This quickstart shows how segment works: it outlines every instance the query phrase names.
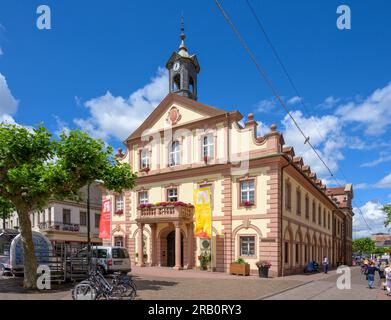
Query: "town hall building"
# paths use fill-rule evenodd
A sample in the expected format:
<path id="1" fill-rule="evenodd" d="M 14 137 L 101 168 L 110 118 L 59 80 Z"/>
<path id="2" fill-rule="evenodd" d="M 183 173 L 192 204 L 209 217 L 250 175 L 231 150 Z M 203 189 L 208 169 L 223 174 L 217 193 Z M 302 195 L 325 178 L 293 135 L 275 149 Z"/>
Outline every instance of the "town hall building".
<path id="1" fill-rule="evenodd" d="M 215 271 L 228 273 L 230 264 L 240 257 L 250 264 L 251 271 L 257 271 L 256 261 L 265 260 L 271 263 L 270 276 L 281 276 L 303 272 L 304 267 L 310 260 L 321 262 L 324 256 L 328 256 L 332 266 L 339 264 L 351 265 L 352 247 L 352 185 L 328 189 L 300 156 L 296 155 L 293 147 L 285 146 L 283 137 L 275 124 L 270 127 L 270 132 L 262 136 L 257 136 L 257 123 L 252 113 L 245 117 L 238 111 L 212 107 L 198 101 L 198 75 L 201 69 L 196 54 L 190 54 L 185 44 L 185 36 L 182 28 L 181 43 L 178 51 L 173 53 L 166 64 L 169 74 L 169 93 L 139 127 L 124 142 L 126 150 L 119 149 L 117 157 L 121 162 L 129 163 L 138 176 L 135 188 L 118 195 L 107 190 L 102 199 L 112 199 L 112 238 L 106 242 L 127 247 L 133 263 L 140 266 L 172 267 L 178 270 L 200 267 L 199 255 L 206 250 L 210 250 L 212 259 L 211 266 Z M 193 190 L 207 186 L 211 189 L 212 240 L 194 238 L 194 211 Z"/>

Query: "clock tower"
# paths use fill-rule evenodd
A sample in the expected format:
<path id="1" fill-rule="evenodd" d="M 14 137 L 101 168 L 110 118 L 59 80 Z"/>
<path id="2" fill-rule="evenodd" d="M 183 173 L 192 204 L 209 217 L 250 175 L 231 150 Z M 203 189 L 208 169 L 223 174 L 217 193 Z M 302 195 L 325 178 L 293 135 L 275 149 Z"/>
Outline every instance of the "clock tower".
<path id="1" fill-rule="evenodd" d="M 200 67 L 197 59 L 196 54 L 190 55 L 184 41 L 186 37 L 184 33 L 184 22 L 182 16 L 181 29 L 181 37 L 180 35 L 181 43 L 178 52 L 173 52 L 170 58 L 166 64 L 166 67 L 169 71 L 169 93 L 173 92 L 179 95 L 192 99 L 197 100 L 197 76 L 200 71 Z"/>

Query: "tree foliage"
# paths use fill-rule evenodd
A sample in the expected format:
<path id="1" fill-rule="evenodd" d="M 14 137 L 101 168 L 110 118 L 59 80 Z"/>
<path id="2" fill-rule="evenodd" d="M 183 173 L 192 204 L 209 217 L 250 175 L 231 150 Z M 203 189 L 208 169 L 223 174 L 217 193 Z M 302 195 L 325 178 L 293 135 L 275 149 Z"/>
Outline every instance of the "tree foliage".
<path id="1" fill-rule="evenodd" d="M 385 227 L 387 227 L 391 226 L 391 204 L 387 204 L 389 205 L 385 205 L 381 210 L 385 212 L 387 217 L 385 223 Z"/>
<path id="2" fill-rule="evenodd" d="M 375 242 L 370 238 L 361 238 L 359 239 L 353 240 L 353 252 L 360 254 L 367 254 L 374 253 L 375 249 Z"/>
<path id="3" fill-rule="evenodd" d="M 131 171 L 131 167 L 127 164 L 119 164 L 114 158 L 112 148 L 105 145 L 103 141 L 91 138 L 87 133 L 77 130 L 73 130 L 68 133 L 62 133 L 59 139 L 54 139 L 49 131 L 42 126 L 31 129 L 16 125 L 8 124 L 0 124 L 0 196 L 9 201 L 15 206 L 19 218 L 24 255 L 25 275 L 24 285 L 28 288 L 35 288 L 36 262 L 32 240 L 31 223 L 28 216 L 31 211 L 43 209 L 50 198 L 64 198 L 76 196 L 81 187 L 96 180 L 100 180 L 109 189 L 120 192 L 125 189 L 133 188 L 136 175 Z"/>
<path id="4" fill-rule="evenodd" d="M 15 210 L 15 208 L 13 204 L 8 200 L 4 198 L 0 197 L 0 217 L 3 221 L 3 229 L 5 229 L 5 223 L 6 219 L 10 218 Z"/>

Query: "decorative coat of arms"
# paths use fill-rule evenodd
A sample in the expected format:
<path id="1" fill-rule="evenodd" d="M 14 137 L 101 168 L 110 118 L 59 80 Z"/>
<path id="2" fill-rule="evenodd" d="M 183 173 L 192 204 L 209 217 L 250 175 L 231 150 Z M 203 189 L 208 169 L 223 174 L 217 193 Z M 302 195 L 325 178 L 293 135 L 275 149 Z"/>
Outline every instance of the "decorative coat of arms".
<path id="1" fill-rule="evenodd" d="M 167 122 L 173 125 L 177 124 L 180 120 L 182 116 L 181 115 L 176 107 L 172 107 L 168 113 Z"/>

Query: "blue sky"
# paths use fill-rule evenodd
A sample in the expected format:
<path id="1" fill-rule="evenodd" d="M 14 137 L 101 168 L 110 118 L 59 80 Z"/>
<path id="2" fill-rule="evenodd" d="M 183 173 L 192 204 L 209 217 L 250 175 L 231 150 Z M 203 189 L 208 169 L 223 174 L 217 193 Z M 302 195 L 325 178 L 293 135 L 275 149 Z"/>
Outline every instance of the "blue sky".
<path id="1" fill-rule="evenodd" d="M 226 109 L 239 109 L 245 116 L 252 111 L 260 125 L 259 133 L 264 133 L 272 123 L 276 123 L 285 136 L 286 143 L 294 145 L 296 150 L 327 182 L 332 181 L 313 153 L 303 145 L 303 140 L 285 116 L 283 110 L 273 99 L 270 91 L 218 10 L 213 0 L 189 1 L 104 1 L 48 0 L 43 3 L 51 7 L 52 30 L 38 30 L 36 26 L 37 8 L 43 1 L 1 0 L 0 8 L 0 119 L 31 126 L 42 121 L 53 133 L 65 128 L 81 128 L 117 147 L 121 147 L 121 142 L 145 117 L 167 93 L 167 77 L 163 68 L 171 53 L 179 47 L 180 17 L 183 11 L 186 27 L 186 43 L 191 53 L 197 53 L 201 66 L 199 81 L 199 101 Z M 391 202 L 391 18 L 391 3 L 385 0 L 363 1 L 316 1 L 250 0 L 305 101 L 309 112 L 305 112 L 266 41 L 244 0 L 221 0 L 222 4 L 248 43 L 256 58 L 269 76 L 297 119 L 341 182 L 352 182 L 355 186 L 355 206 L 361 208 L 372 230 L 367 230 L 359 213 L 355 219 L 355 235 L 359 236 L 382 230 L 381 205 Z M 352 12 L 352 29 L 343 31 L 336 28 L 336 8 L 343 3 L 349 5 Z"/>

